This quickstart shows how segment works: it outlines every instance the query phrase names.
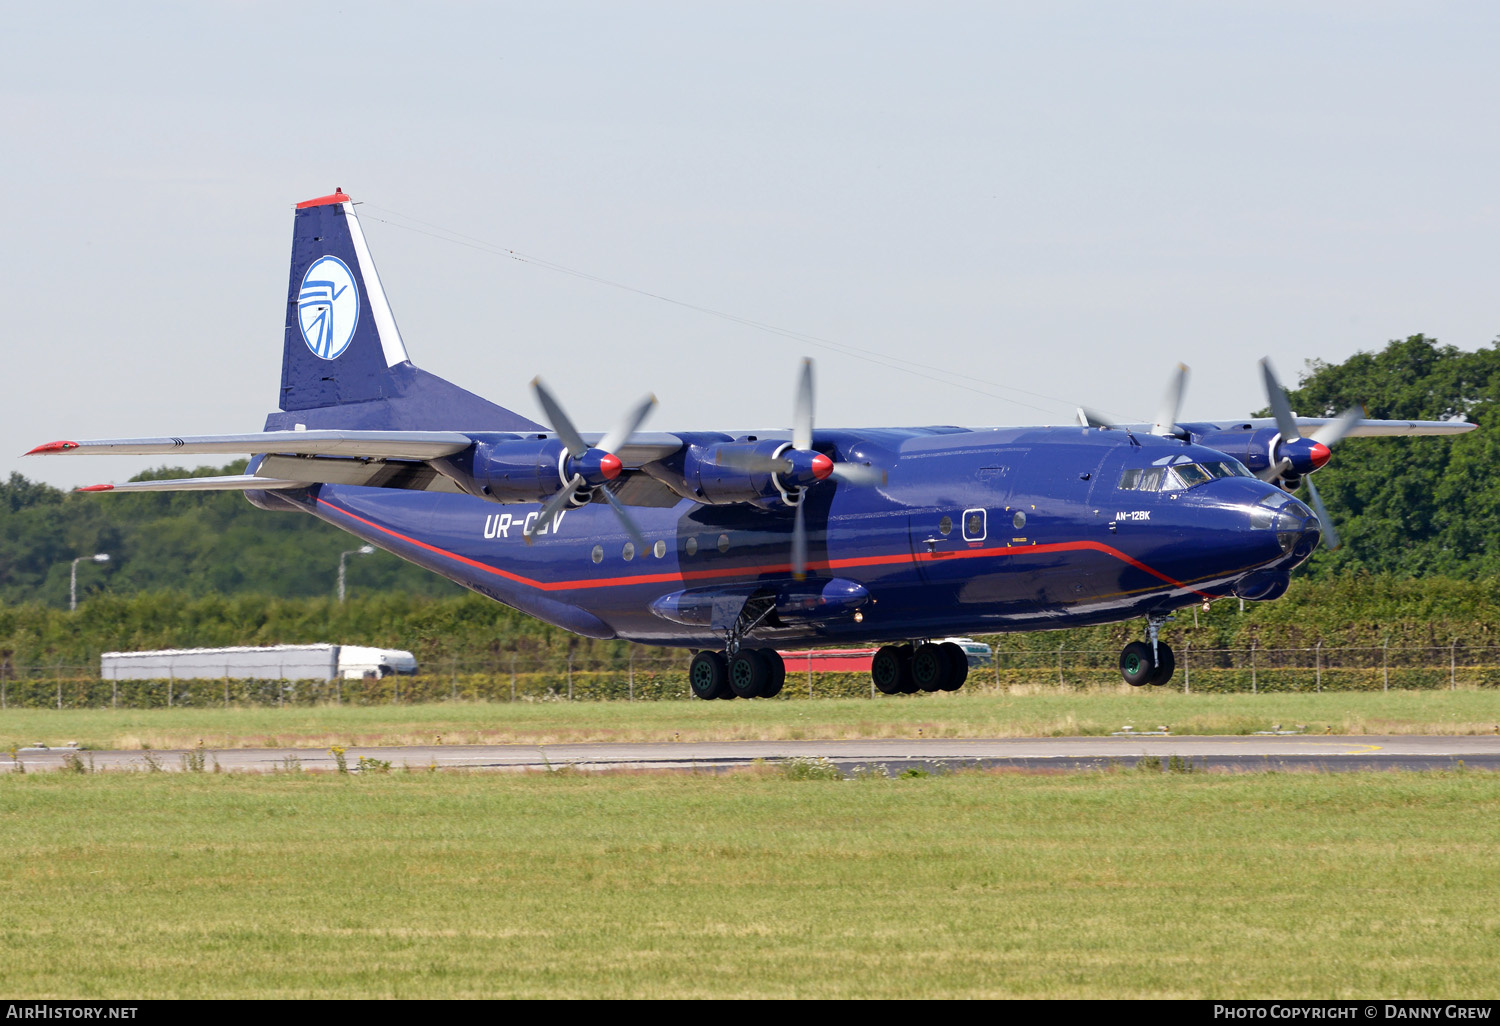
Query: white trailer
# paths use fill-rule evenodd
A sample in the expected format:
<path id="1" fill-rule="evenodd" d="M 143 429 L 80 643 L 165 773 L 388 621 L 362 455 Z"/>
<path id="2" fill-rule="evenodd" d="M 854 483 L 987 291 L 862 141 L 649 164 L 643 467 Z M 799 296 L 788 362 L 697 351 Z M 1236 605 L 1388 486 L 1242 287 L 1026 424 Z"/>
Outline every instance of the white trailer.
<path id="1" fill-rule="evenodd" d="M 103 653 L 101 657 L 101 677 L 106 680 L 186 680 L 197 679 L 332 680 L 338 677 L 359 678 L 369 673 L 380 678 L 392 673 L 416 673 L 417 663 L 410 652 L 333 644 L 258 646 Z"/>

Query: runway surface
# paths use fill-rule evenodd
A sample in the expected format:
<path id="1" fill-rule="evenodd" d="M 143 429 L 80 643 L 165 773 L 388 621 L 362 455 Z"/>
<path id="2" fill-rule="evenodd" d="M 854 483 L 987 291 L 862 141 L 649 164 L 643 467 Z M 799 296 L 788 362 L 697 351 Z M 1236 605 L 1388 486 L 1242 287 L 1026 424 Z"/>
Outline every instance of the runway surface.
<path id="1" fill-rule="evenodd" d="M 1127 767 L 1155 757 L 1165 767 L 1174 756 L 1200 769 L 1249 772 L 1270 770 L 1337 771 L 1452 769 L 1462 763 L 1466 768 L 1500 770 L 1500 736 L 1136 736 L 1128 737 L 965 739 L 923 739 L 608 743 L 542 745 L 424 746 L 349 748 L 344 756 L 348 768 L 357 769 L 361 757 L 388 762 L 395 768 L 455 768 L 496 771 L 542 771 L 567 767 L 585 770 L 650 770 L 718 772 L 748 766 L 759 760 L 826 759 L 847 773 L 866 767 L 895 774 L 914 767 L 936 772 L 971 767 L 1050 772 Z M 79 751 L 71 749 L 21 749 L 17 756 L 26 771 L 62 770 L 77 758 L 87 770 L 187 770 L 188 754 L 182 751 Z M 204 767 L 210 770 L 262 772 L 290 769 L 335 771 L 336 759 L 328 749 L 205 749 Z M 0 756 L 0 772 L 16 770 L 15 762 Z"/>

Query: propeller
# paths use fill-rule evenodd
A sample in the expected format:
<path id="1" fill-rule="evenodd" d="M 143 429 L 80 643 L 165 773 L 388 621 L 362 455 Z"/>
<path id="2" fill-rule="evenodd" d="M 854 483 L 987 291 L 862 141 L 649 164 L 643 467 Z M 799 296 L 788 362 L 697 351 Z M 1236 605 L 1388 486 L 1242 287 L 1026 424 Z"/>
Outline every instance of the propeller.
<path id="1" fill-rule="evenodd" d="M 1151 431 L 1152 435 L 1165 436 L 1184 437 L 1187 433 L 1177 424 L 1189 369 L 1185 364 L 1179 363 L 1163 397 L 1162 403 Z"/>
<path id="2" fill-rule="evenodd" d="M 830 478 L 857 486 L 883 485 L 888 477 L 884 471 L 864 464 L 836 461 L 812 449 L 814 413 L 813 360 L 804 357 L 794 399 L 791 445 L 772 455 L 747 450 L 721 449 L 716 455 L 716 463 L 745 471 L 775 474 L 786 492 L 796 495 L 792 541 L 792 571 L 799 580 L 806 577 L 808 543 L 801 495 L 805 489 Z"/>
<path id="3" fill-rule="evenodd" d="M 1341 546 L 1341 539 L 1315 485 L 1309 475 L 1327 463 L 1331 455 L 1331 448 L 1345 437 L 1363 419 L 1363 410 L 1357 405 L 1349 408 L 1334 421 L 1321 427 L 1308 438 L 1303 438 L 1291 408 L 1288 395 L 1275 376 L 1267 357 L 1260 361 L 1268 401 L 1282 439 L 1272 457 L 1275 461 L 1257 475 L 1268 481 L 1282 480 L 1296 468 L 1298 461 L 1312 466 L 1300 475 L 1300 482 L 1306 484 L 1311 503 L 1321 525 L 1323 542 L 1333 551 Z"/>
<path id="4" fill-rule="evenodd" d="M 567 448 L 562 471 L 566 479 L 562 488 L 549 499 L 538 515 L 523 532 L 526 543 L 531 544 L 535 534 L 559 512 L 574 503 L 580 493 L 599 490 L 617 515 L 639 551 L 647 549 L 647 541 L 618 498 L 605 485 L 620 475 L 623 463 L 615 453 L 642 424 L 656 403 L 655 395 L 647 395 L 628 411 L 617 426 L 591 448 L 584 442 L 559 402 L 538 377 L 532 380 L 531 386 L 555 433 Z"/>

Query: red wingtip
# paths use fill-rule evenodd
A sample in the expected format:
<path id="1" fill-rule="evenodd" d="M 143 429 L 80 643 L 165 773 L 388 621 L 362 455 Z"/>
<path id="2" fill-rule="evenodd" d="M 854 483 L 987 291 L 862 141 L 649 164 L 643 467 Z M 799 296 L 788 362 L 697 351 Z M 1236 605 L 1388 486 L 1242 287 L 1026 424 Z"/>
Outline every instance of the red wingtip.
<path id="1" fill-rule="evenodd" d="M 312 207 L 350 202 L 350 197 L 339 188 L 334 193 L 320 197 L 297 203 L 296 209 L 304 209 Z"/>
<path id="2" fill-rule="evenodd" d="M 25 455 L 43 454 L 64 452 L 78 447 L 79 443 L 71 441 L 54 441 L 36 447 L 24 454 Z"/>
<path id="3" fill-rule="evenodd" d="M 600 470 L 603 476 L 608 480 L 613 480 L 617 478 L 622 469 L 622 461 L 616 456 L 612 454 L 606 454 L 600 458 Z"/>
<path id="4" fill-rule="evenodd" d="M 79 487 L 75 491 L 82 492 L 103 492 L 113 490 L 115 486 L 112 484 L 98 484 L 96 485 Z"/>
<path id="5" fill-rule="evenodd" d="M 1328 462 L 1331 457 L 1331 452 L 1330 448 L 1322 443 L 1315 443 L 1310 452 L 1310 457 L 1315 468 L 1321 468 Z"/>
<path id="6" fill-rule="evenodd" d="M 834 467 L 833 461 L 827 456 L 819 453 L 812 461 L 812 472 L 815 478 L 819 480 L 823 480 L 830 476 Z"/>

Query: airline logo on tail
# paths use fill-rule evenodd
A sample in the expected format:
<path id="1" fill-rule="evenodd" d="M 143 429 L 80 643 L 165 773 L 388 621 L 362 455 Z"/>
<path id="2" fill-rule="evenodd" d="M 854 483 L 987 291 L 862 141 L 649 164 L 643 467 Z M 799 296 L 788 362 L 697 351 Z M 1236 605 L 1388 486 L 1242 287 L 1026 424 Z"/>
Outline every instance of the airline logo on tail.
<path id="1" fill-rule="evenodd" d="M 336 256 L 326 255 L 312 262 L 305 274 L 298 297 L 298 320 L 303 337 L 311 353 L 325 360 L 333 360 L 342 354 L 353 338 L 358 321 L 360 304 L 357 285 L 347 265 Z"/>

